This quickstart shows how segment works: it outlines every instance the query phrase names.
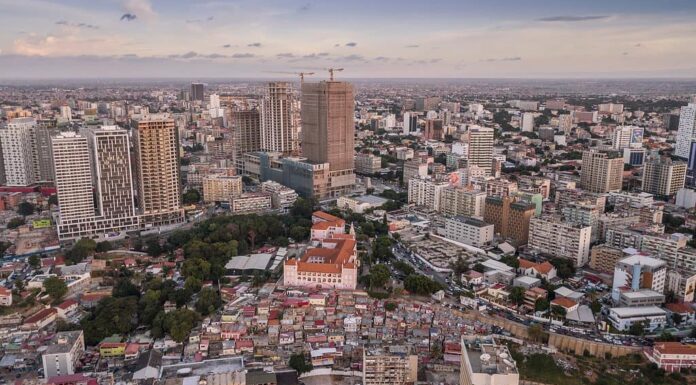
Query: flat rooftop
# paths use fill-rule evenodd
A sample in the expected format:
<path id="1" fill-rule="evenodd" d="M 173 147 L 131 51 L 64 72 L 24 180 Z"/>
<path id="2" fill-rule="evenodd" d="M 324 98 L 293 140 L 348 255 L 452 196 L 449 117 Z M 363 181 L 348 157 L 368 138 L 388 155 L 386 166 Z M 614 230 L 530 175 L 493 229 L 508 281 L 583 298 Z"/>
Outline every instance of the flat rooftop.
<path id="1" fill-rule="evenodd" d="M 505 375 L 518 373 L 514 360 L 511 356 L 506 346 L 502 345 L 491 344 L 471 345 L 467 345 L 466 351 L 473 373 L 480 373 Z"/>

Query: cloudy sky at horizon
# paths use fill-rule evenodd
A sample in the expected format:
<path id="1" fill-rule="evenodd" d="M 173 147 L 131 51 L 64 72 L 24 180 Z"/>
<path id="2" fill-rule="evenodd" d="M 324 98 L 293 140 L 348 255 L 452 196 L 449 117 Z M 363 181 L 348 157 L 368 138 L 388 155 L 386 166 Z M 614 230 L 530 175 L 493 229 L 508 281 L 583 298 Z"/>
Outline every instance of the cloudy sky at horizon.
<path id="1" fill-rule="evenodd" d="M 397 0 L 189 0 L 0 0 L 0 78 L 159 77 L 261 77 L 302 70 L 317 70 L 328 67 L 346 67 L 345 77 L 696 77 L 696 0 L 608 0 L 604 1 L 548 0 L 435 0 L 429 1 Z"/>

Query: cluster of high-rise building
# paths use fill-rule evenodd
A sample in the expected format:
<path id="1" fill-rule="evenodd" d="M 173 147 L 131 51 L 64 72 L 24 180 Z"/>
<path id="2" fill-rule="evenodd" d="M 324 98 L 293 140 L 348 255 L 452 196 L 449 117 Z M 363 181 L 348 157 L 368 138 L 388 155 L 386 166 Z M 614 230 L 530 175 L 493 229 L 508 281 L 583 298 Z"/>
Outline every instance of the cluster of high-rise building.
<path id="1" fill-rule="evenodd" d="M 173 120 L 165 116 L 150 115 L 146 118 L 133 121 L 132 136 L 124 129 L 114 126 L 88 127 L 77 132 L 69 131 L 62 132 L 51 139 L 59 207 L 58 234 L 62 240 L 105 235 L 117 235 L 127 231 L 163 227 L 180 224 L 185 221 L 184 212 L 181 205 L 181 186 L 179 166 L 179 143 Z"/>

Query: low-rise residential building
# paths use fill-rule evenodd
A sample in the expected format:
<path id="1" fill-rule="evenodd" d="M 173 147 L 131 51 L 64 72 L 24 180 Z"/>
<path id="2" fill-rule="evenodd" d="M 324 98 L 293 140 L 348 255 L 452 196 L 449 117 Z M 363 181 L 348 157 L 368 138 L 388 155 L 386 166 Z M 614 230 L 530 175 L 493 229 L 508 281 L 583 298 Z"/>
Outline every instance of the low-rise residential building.
<path id="1" fill-rule="evenodd" d="M 526 276 L 537 277 L 537 276 L 544 279 L 548 281 L 555 279 L 557 275 L 557 270 L 550 262 L 546 261 L 541 263 L 536 263 L 522 258 L 518 258 L 519 266 L 517 269 L 518 274 L 522 274 Z"/>
<path id="2" fill-rule="evenodd" d="M 372 175 L 378 173 L 381 168 L 381 157 L 368 153 L 360 153 L 355 156 L 355 172 L 361 174 Z"/>
<path id="3" fill-rule="evenodd" d="M 272 196 L 268 193 L 246 193 L 235 197 L 230 200 L 230 206 L 231 212 L 236 214 L 241 213 L 247 213 L 260 212 L 272 209 Z"/>
<path id="4" fill-rule="evenodd" d="M 621 307 L 636 307 L 655 306 L 659 306 L 665 302 L 665 295 L 649 289 L 644 289 L 642 290 L 621 292 L 618 305 Z"/>
<path id="5" fill-rule="evenodd" d="M 271 194 L 272 208 L 278 210 L 283 213 L 288 213 L 290 209 L 298 198 L 298 194 L 292 189 L 274 181 L 266 181 L 261 184 L 261 192 Z"/>
<path id="6" fill-rule="evenodd" d="M 360 214 L 364 213 L 368 210 L 377 208 L 388 202 L 387 199 L 372 195 L 365 195 L 361 196 L 354 196 L 356 197 L 344 196 L 337 198 L 337 206 L 342 209 L 348 209 L 355 213 L 359 213 Z"/>
<path id="7" fill-rule="evenodd" d="M 242 176 L 211 175 L 203 178 L 203 198 L 205 203 L 216 202 L 228 202 L 231 198 L 242 194 Z"/>
<path id="8" fill-rule="evenodd" d="M 445 222 L 445 237 L 454 241 L 477 247 L 485 246 L 491 242 L 494 238 L 494 225 L 486 223 L 479 219 L 458 216 L 451 218 L 447 218 Z"/>
<path id="9" fill-rule="evenodd" d="M 646 331 L 654 331 L 655 329 L 662 328 L 667 324 L 666 311 L 656 306 L 648 306 L 646 307 L 615 307 L 610 309 L 609 317 L 608 318 L 614 328 L 620 331 L 628 331 L 633 323 L 642 322 Z"/>

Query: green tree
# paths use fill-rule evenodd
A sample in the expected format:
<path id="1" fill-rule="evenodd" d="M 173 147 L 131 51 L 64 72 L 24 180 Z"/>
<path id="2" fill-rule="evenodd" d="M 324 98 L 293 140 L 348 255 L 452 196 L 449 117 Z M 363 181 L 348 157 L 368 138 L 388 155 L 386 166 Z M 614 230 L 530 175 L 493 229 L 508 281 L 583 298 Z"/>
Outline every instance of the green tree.
<path id="1" fill-rule="evenodd" d="M 49 206 L 56 205 L 58 205 L 58 199 L 57 194 L 52 194 L 54 195 L 49 196 L 48 201 Z"/>
<path id="2" fill-rule="evenodd" d="M 298 198 L 293 204 L 291 208 L 291 212 L 290 212 L 293 217 L 297 217 L 310 219 L 314 210 L 316 206 L 316 200 L 313 198 Z"/>
<path id="3" fill-rule="evenodd" d="M 552 316 L 553 315 L 558 318 L 564 318 L 566 315 L 566 310 L 564 307 L 556 305 L 552 305 L 550 309 L 551 309 Z"/>
<path id="4" fill-rule="evenodd" d="M 200 280 L 204 280 L 209 276 L 211 267 L 209 262 L 200 258 L 192 258 L 185 260 L 182 266 L 181 272 L 184 277 L 194 277 Z"/>
<path id="5" fill-rule="evenodd" d="M 183 202 L 185 205 L 189 205 L 198 203 L 201 199 L 201 195 L 199 191 L 195 189 L 189 189 L 183 196 Z"/>
<path id="6" fill-rule="evenodd" d="M 629 328 L 629 334 L 637 336 L 643 336 L 645 333 L 645 323 L 642 321 L 638 322 L 633 322 Z"/>
<path id="7" fill-rule="evenodd" d="M 53 276 L 46 279 L 43 283 L 44 289 L 49 296 L 56 302 L 63 298 L 63 297 L 68 291 L 66 283 L 61 279 L 57 277 Z"/>
<path id="8" fill-rule="evenodd" d="M 389 311 L 393 311 L 396 310 L 397 306 L 397 304 L 393 302 L 388 302 L 384 304 L 385 310 Z"/>
<path id="9" fill-rule="evenodd" d="M 204 316 L 214 313 L 221 305 L 221 300 L 219 295 L 216 290 L 211 287 L 206 287 L 199 292 L 198 299 L 195 306 L 197 312 Z"/>
<path id="10" fill-rule="evenodd" d="M 17 209 L 17 213 L 25 217 L 31 215 L 35 212 L 36 208 L 35 208 L 34 204 L 33 204 L 29 202 L 22 202 L 18 205 Z"/>
<path id="11" fill-rule="evenodd" d="M 158 256 L 162 254 L 163 250 L 158 238 L 156 237 L 151 237 L 153 238 L 149 238 L 146 242 L 146 246 L 147 254 L 151 256 Z"/>
<path id="12" fill-rule="evenodd" d="M 197 313 L 186 308 L 180 308 L 168 314 L 168 331 L 172 338 L 177 342 L 181 343 L 187 339 L 191 331 L 201 319 Z"/>
<path id="13" fill-rule="evenodd" d="M 442 286 L 438 283 L 426 276 L 417 274 L 412 274 L 407 277 L 404 281 L 404 288 L 410 292 L 421 295 L 429 295 L 434 293 L 442 289 Z"/>
<path id="14" fill-rule="evenodd" d="M 514 286 L 510 291 L 509 298 L 509 300 L 518 306 L 521 305 L 524 301 L 524 296 L 525 292 L 524 288 L 518 286 Z"/>
<path id="15" fill-rule="evenodd" d="M 96 242 L 91 239 L 83 238 L 76 242 L 71 249 L 66 252 L 66 258 L 69 262 L 74 264 L 80 262 L 90 255 L 94 253 L 96 249 Z"/>
<path id="16" fill-rule="evenodd" d="M 469 265 L 460 255 L 455 262 L 451 263 L 451 267 L 455 276 L 460 277 L 461 275 L 469 270 Z"/>
<path id="17" fill-rule="evenodd" d="M 95 251 L 99 253 L 102 253 L 110 251 L 113 249 L 113 245 L 108 241 L 101 241 L 96 244 Z"/>
<path id="18" fill-rule="evenodd" d="M 535 301 L 535 311 L 544 311 L 548 310 L 550 305 L 549 301 L 545 298 L 540 298 Z"/>
<path id="19" fill-rule="evenodd" d="M 389 269 L 386 265 L 382 264 L 377 264 L 370 268 L 370 289 L 383 288 L 390 278 L 391 274 Z"/>
<path id="20" fill-rule="evenodd" d="M 600 312 L 602 308 L 602 304 L 597 299 L 593 299 L 590 305 L 590 307 L 591 309 L 594 314 L 596 314 Z"/>
<path id="21" fill-rule="evenodd" d="M 189 291 L 193 293 L 197 293 L 201 290 L 202 284 L 201 279 L 198 278 L 194 276 L 190 276 L 185 280 L 184 284 L 184 288 Z"/>
<path id="22" fill-rule="evenodd" d="M 28 262 L 31 267 L 35 269 L 41 267 L 41 258 L 37 255 L 32 255 L 28 258 Z"/>
<path id="23" fill-rule="evenodd" d="M 7 228 L 10 229 L 15 229 L 25 224 L 25 219 L 22 217 L 16 217 L 11 219 L 10 219 L 7 224 Z"/>
<path id="24" fill-rule="evenodd" d="M 138 297 L 140 296 L 140 291 L 138 287 L 134 284 L 133 284 L 129 278 L 119 278 L 114 285 L 112 292 L 112 296 L 116 298 L 133 296 Z"/>
<path id="25" fill-rule="evenodd" d="M 289 360 L 288 366 L 296 370 L 298 374 L 302 374 L 311 371 L 313 368 L 312 364 L 307 361 L 303 352 L 298 354 L 292 354 Z"/>

